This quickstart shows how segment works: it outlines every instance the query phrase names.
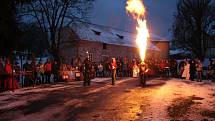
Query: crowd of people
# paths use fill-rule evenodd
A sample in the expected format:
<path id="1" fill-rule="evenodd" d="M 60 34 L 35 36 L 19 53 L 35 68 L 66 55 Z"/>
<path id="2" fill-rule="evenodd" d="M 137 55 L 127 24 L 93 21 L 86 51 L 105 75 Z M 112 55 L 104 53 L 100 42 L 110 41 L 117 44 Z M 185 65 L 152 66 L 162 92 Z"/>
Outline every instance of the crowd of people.
<path id="1" fill-rule="evenodd" d="M 186 59 L 182 61 L 179 64 L 179 74 L 181 78 L 188 80 L 194 81 L 196 78 L 196 82 L 197 81 L 201 82 L 203 77 L 202 77 L 204 74 L 205 79 L 212 79 L 212 81 L 215 77 L 215 60 L 210 60 L 210 64 L 209 66 L 204 68 L 202 63 L 201 60 L 197 59 L 189 59 L 191 60 Z M 205 72 L 205 74 L 202 73 Z"/>
<path id="2" fill-rule="evenodd" d="M 0 58 L 0 89 L 1 91 L 14 89 L 18 88 L 20 83 L 24 87 L 32 86 L 40 84 L 49 84 L 52 82 L 57 82 L 61 80 L 60 71 L 69 69 L 66 67 L 65 69 L 65 64 L 62 64 L 58 61 L 47 59 L 46 63 L 41 60 L 37 61 L 35 59 L 29 58 L 27 60 L 22 66 L 15 60 L 12 65 L 11 59 L 4 59 Z M 175 59 L 164 59 L 160 60 L 152 58 L 144 61 L 147 66 L 148 70 L 147 71 L 147 76 L 160 76 L 168 78 L 169 77 L 181 78 L 194 81 L 195 79 L 198 81 L 202 81 L 203 69 L 205 73 L 204 78 L 209 79 L 215 78 L 215 60 L 210 60 L 210 65 L 205 69 L 203 66 L 201 61 L 197 59 L 186 59 L 179 62 Z M 115 84 L 116 77 L 138 77 L 140 73 L 140 67 L 141 61 L 138 59 L 129 59 L 125 57 L 123 58 L 112 58 L 112 60 L 102 61 L 99 63 L 93 63 L 87 57 L 78 67 L 74 66 L 74 68 L 78 68 L 78 69 L 83 76 L 84 86 L 90 85 L 90 79 L 97 77 L 112 77 L 112 84 Z M 73 67 L 73 65 L 70 66 Z"/>
<path id="3" fill-rule="evenodd" d="M 207 67 L 203 67 L 201 60 L 197 59 L 185 59 L 181 61 L 177 61 L 176 59 L 164 59 L 160 60 L 151 58 L 144 61 L 149 69 L 147 73 L 148 76 L 158 77 L 159 76 L 167 78 L 172 77 L 176 78 L 180 78 L 194 81 L 194 80 L 198 81 L 202 81 L 203 77 L 206 79 L 214 79 L 215 77 L 215 60 L 210 59 L 210 65 Z M 139 66 L 141 61 L 137 59 L 134 59 L 130 60 L 126 58 L 120 59 L 115 58 L 117 59 L 113 60 L 115 61 L 116 70 L 115 68 L 117 78 L 118 77 L 137 77 L 139 73 Z M 110 77 L 112 73 L 112 62 L 110 61 L 106 61 L 98 64 L 99 65 L 93 64 L 93 73 L 95 73 L 96 77 Z"/>
<path id="4" fill-rule="evenodd" d="M 165 76 L 168 71 L 170 75 L 170 70 L 172 74 L 176 75 L 177 71 L 177 63 L 175 60 L 174 63 L 173 63 L 167 59 L 160 60 L 154 59 L 147 59 L 145 62 L 148 66 L 150 68 L 148 74 L 151 75 L 155 76 L 158 75 L 163 75 Z M 139 66 L 141 62 L 139 59 L 132 59 L 130 60 L 126 58 L 120 59 L 115 58 L 116 64 L 116 76 L 119 77 L 137 77 L 135 76 L 136 74 L 139 75 L 135 71 L 139 69 Z M 111 61 L 103 61 L 105 62 L 100 62 L 98 65 L 94 64 L 93 67 L 95 70 L 96 76 L 99 77 L 110 77 L 111 75 Z"/>
<path id="5" fill-rule="evenodd" d="M 20 83 L 22 87 L 34 86 L 40 84 L 51 83 L 51 75 L 53 75 L 53 82 L 56 82 L 60 80 L 59 75 L 60 65 L 58 61 L 52 61 L 48 60 L 44 63 L 43 64 L 41 58 L 37 63 L 35 59 L 29 59 L 21 66 L 16 60 L 12 63 L 10 58 L 4 59 L 0 58 L 0 91 L 12 90 L 16 89 L 20 87 Z"/>

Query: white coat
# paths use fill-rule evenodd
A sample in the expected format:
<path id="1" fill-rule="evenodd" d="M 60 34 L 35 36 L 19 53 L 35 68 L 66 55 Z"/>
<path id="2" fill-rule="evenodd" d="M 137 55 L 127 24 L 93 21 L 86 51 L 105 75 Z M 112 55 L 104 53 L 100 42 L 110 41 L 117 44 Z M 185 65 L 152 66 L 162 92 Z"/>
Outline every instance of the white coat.
<path id="1" fill-rule="evenodd" d="M 185 77 L 188 81 L 190 78 L 190 64 L 188 63 L 184 66 L 184 70 L 182 74 L 182 77 Z"/>

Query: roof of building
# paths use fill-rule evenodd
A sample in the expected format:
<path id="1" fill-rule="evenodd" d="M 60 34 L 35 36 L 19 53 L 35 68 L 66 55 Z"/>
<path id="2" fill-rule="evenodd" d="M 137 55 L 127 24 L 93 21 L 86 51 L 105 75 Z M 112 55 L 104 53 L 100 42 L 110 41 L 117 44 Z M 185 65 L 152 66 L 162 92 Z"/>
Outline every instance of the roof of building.
<path id="1" fill-rule="evenodd" d="M 184 54 L 189 54 L 193 53 L 187 50 L 181 49 L 173 49 L 175 50 L 171 50 L 169 51 L 170 55 Z"/>
<path id="2" fill-rule="evenodd" d="M 127 46 L 132 47 L 137 47 L 135 40 L 136 38 L 136 34 L 119 30 L 112 28 L 98 25 L 86 23 L 77 22 L 79 23 L 71 24 L 70 26 L 74 32 L 78 35 L 80 39 L 84 40 L 93 41 L 110 44 Z M 163 41 L 164 39 L 158 36 L 152 35 L 150 40 L 159 41 Z M 156 50 L 158 51 L 161 50 L 151 43 L 150 43 L 148 47 L 148 49 L 152 50 Z"/>

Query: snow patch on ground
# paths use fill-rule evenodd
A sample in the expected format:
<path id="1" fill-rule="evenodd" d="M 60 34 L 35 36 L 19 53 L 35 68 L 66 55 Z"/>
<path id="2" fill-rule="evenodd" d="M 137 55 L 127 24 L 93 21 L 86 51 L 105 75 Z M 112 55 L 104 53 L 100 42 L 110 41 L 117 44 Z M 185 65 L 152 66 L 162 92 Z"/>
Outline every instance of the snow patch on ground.
<path id="1" fill-rule="evenodd" d="M 44 121 L 49 120 L 56 121 L 61 120 L 66 118 L 68 113 L 73 117 L 74 114 L 67 112 L 67 109 L 71 111 L 71 110 L 80 109 L 90 106 L 91 102 L 96 102 L 102 106 L 96 105 L 95 107 L 91 108 L 92 112 L 81 112 L 85 115 L 78 114 L 78 118 L 91 120 L 91 116 L 96 120 L 117 120 L 126 120 L 149 121 L 160 121 L 179 120 L 172 117 L 170 117 L 168 113 L 168 108 L 176 103 L 175 101 L 179 100 L 183 102 L 183 99 L 188 99 L 191 97 L 193 97 L 192 101 L 196 102 L 190 106 L 186 114 L 180 117 L 182 121 L 183 120 L 191 120 L 200 121 L 204 119 L 215 120 L 215 119 L 201 115 L 203 114 L 200 113 L 206 110 L 215 111 L 215 83 L 211 83 L 211 81 L 204 80 L 203 82 L 195 82 L 187 80 L 178 79 L 174 79 L 165 80 L 157 78 L 157 79 L 148 80 L 146 87 L 141 87 L 132 83 L 134 78 L 125 78 L 117 80 L 115 86 L 111 86 L 111 78 L 97 78 L 92 80 L 92 86 L 85 88 L 84 89 L 82 81 L 78 81 L 63 83 L 52 85 L 46 85 L 38 86 L 34 88 L 32 87 L 19 89 L 14 92 L 5 92 L 0 94 L 0 111 L 2 111 L 14 110 L 7 112 L 7 113 L 16 114 L 16 120 L 19 121 Z M 51 105 L 45 106 L 40 110 L 30 114 L 26 115 L 22 112 L 23 108 L 19 111 L 12 109 L 16 109 L 16 107 L 24 106 L 28 105 L 34 101 L 39 101 L 39 104 L 45 100 L 50 101 Z M 105 103 L 100 104 L 101 100 L 97 100 L 97 96 L 100 92 L 109 98 L 103 102 Z M 48 99 L 47 96 L 48 95 L 54 98 L 58 98 L 63 100 Z M 71 95 L 75 97 L 66 98 Z M 58 93 L 61 97 L 56 96 Z M 78 90 L 75 89 L 79 86 Z M 100 82 L 106 82 L 101 84 Z M 118 90 L 116 89 L 122 88 L 122 89 Z"/>

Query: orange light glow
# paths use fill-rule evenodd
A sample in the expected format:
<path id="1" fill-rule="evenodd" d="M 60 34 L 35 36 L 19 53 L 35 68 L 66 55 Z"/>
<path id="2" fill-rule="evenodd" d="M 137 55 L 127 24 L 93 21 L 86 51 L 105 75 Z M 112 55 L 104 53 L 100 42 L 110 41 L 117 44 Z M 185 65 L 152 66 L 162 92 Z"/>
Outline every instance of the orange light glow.
<path id="1" fill-rule="evenodd" d="M 149 37 L 149 32 L 147 28 L 147 22 L 145 18 L 145 9 L 144 5 L 141 0 L 128 0 L 127 3 L 126 10 L 132 15 L 135 20 L 137 20 L 137 24 L 138 24 L 136 28 L 137 32 L 136 43 L 139 49 L 140 56 L 142 61 L 146 60 L 145 59 L 146 51 L 147 47 L 147 43 L 148 39 L 150 36 Z"/>

